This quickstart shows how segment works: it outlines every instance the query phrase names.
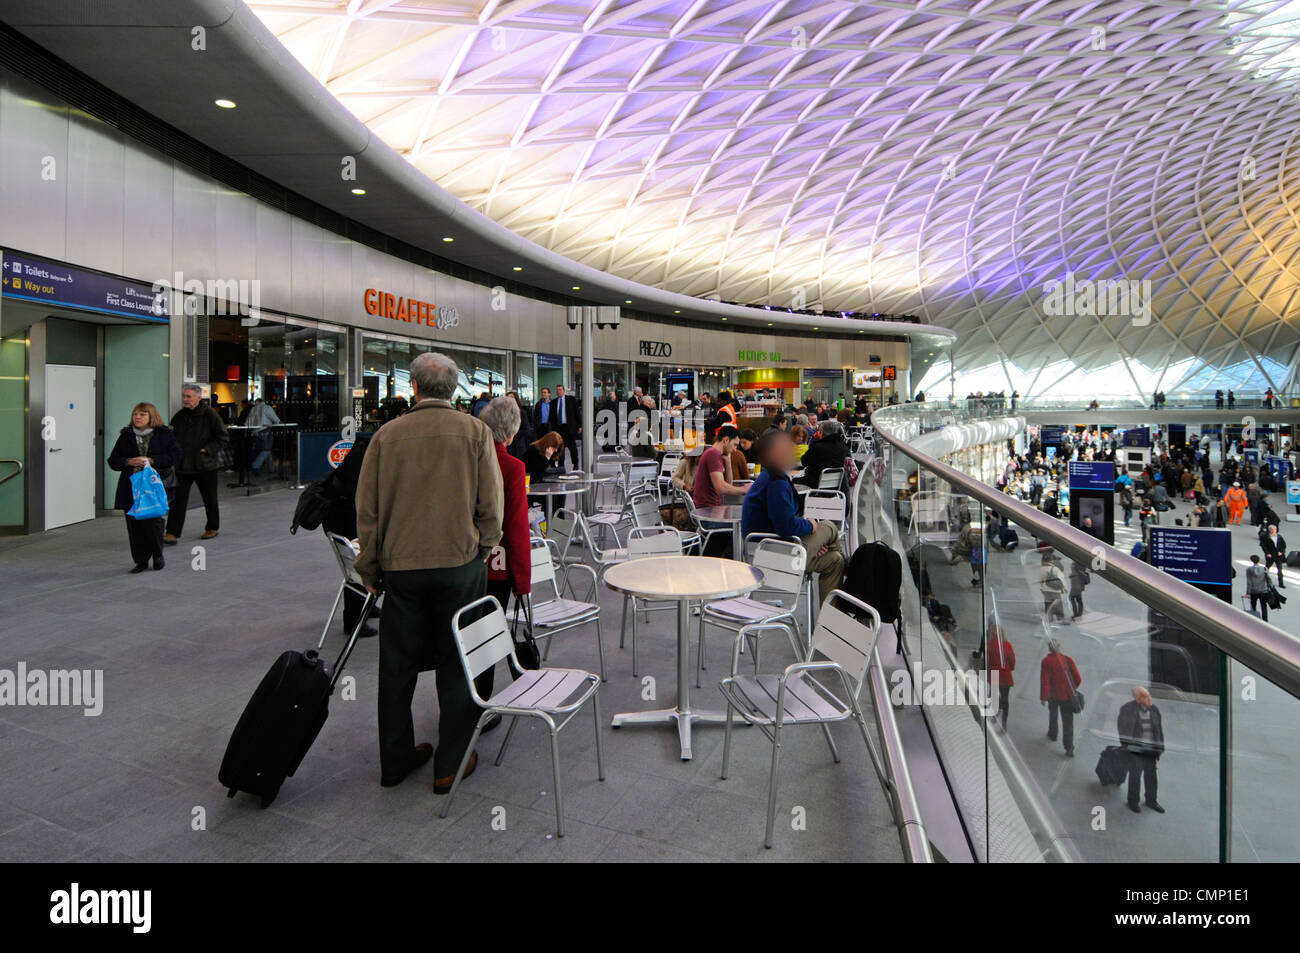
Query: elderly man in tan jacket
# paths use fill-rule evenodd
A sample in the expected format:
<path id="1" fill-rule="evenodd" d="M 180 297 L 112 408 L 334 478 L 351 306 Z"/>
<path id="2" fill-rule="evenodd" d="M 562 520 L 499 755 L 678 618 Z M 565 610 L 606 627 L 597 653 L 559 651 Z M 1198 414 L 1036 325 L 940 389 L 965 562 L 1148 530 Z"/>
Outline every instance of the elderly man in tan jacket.
<path id="1" fill-rule="evenodd" d="M 359 549 L 356 569 L 373 592 L 382 581 L 386 600 L 380 628 L 378 715 L 382 785 L 393 786 L 434 756 L 434 793 L 449 791 L 480 712 L 471 699 L 450 626 L 454 612 L 486 593 L 486 557 L 502 536 L 503 488 L 491 432 L 482 422 L 455 409 L 450 402 L 457 386 L 458 366 L 447 356 L 428 352 L 411 361 L 410 377 L 414 393 L 412 410 L 383 426 L 370 441 L 359 478 L 356 499 Z M 435 666 L 440 715 L 438 746 L 415 744 L 411 707 L 419 671 Z M 466 775 L 476 767 L 476 757 L 468 765 Z"/>

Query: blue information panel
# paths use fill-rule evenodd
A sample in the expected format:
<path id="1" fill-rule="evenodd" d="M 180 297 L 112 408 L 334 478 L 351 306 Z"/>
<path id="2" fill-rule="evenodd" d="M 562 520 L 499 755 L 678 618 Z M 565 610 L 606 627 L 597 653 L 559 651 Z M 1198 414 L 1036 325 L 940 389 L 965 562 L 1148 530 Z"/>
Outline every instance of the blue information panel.
<path id="1" fill-rule="evenodd" d="M 563 356 L 561 355 L 539 353 L 537 356 L 537 365 L 539 369 L 563 369 Z"/>
<path id="2" fill-rule="evenodd" d="M 1060 445 L 1063 439 L 1065 428 L 1061 426 L 1051 425 L 1043 425 L 1040 430 L 1040 438 L 1041 442 L 1044 447 L 1055 447 Z"/>
<path id="3" fill-rule="evenodd" d="M 1072 461 L 1068 465 L 1070 489 L 1114 491 L 1115 478 L 1114 463 L 1110 461 Z"/>
<path id="4" fill-rule="evenodd" d="M 8 298 L 162 323 L 169 321 L 165 295 L 155 294 L 151 285 L 80 269 L 64 264 L 7 251 L 3 251 L 3 267 L 0 279 L 0 295 Z"/>
<path id="5" fill-rule="evenodd" d="M 1195 585 L 1231 587 L 1231 535 L 1227 529 L 1151 526 L 1149 530 L 1150 564 L 1182 580 Z"/>
<path id="6" fill-rule="evenodd" d="M 1151 443 L 1150 434 L 1150 429 L 1146 427 L 1128 429 L 1123 432 L 1121 446 L 1139 448 L 1149 447 Z"/>
<path id="7" fill-rule="evenodd" d="M 1286 495 L 1287 505 L 1300 506 L 1300 480 L 1293 480 L 1286 483 Z"/>
<path id="8" fill-rule="evenodd" d="M 1266 464 L 1273 477 L 1275 483 L 1280 485 L 1287 480 L 1289 467 L 1289 459 L 1280 456 L 1270 455 L 1266 457 Z"/>

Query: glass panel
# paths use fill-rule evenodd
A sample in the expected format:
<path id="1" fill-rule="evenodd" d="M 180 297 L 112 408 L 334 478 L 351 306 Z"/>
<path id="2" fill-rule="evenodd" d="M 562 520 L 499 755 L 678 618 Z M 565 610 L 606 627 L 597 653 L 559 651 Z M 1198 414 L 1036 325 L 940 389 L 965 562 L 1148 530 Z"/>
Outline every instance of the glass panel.
<path id="1" fill-rule="evenodd" d="M 0 492 L 0 526 L 20 527 L 25 525 L 25 472 L 6 479 L 16 472 L 19 464 L 26 466 L 27 382 L 27 330 L 0 340 L 0 459 Z"/>

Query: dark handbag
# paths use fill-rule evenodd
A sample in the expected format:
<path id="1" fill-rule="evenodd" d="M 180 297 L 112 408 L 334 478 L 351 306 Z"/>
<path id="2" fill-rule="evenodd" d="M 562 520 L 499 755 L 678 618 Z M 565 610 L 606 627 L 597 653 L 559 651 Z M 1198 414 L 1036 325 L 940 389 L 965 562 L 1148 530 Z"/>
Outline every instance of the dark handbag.
<path id="1" fill-rule="evenodd" d="M 1072 694 L 1070 701 L 1072 711 L 1076 714 L 1082 713 L 1085 707 L 1085 699 L 1083 694 L 1075 685 L 1070 673 L 1068 660 L 1066 656 L 1062 655 L 1063 660 L 1062 665 L 1066 680 L 1071 690 Z"/>
<path id="2" fill-rule="evenodd" d="M 516 596 L 514 620 L 511 629 L 512 639 L 514 643 L 515 655 L 520 665 L 524 670 L 537 670 L 541 668 L 541 653 L 532 633 L 533 626 L 531 600 L 528 596 Z M 520 608 L 523 608 L 525 627 L 522 638 L 519 637 Z"/>

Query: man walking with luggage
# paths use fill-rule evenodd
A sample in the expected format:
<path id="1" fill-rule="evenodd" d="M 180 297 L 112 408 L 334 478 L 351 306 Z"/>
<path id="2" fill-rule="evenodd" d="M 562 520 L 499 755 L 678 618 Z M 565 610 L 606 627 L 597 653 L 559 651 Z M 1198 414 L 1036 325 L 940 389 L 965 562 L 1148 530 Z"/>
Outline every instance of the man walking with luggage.
<path id="1" fill-rule="evenodd" d="M 448 793 L 481 710 L 472 701 L 450 625 L 454 612 L 486 593 L 487 557 L 502 538 L 503 488 L 491 430 L 475 417 L 459 413 L 450 402 L 457 386 L 458 368 L 448 356 L 427 352 L 410 362 L 410 379 L 415 393 L 411 411 L 381 428 L 369 442 L 355 496 L 360 549 L 355 567 L 372 592 L 382 583 L 386 595 L 380 630 L 378 717 L 382 786 L 393 786 L 434 757 L 434 794 Z M 439 735 L 436 753 L 430 744 L 415 745 L 411 706 L 419 672 L 435 667 L 439 710 Z M 466 766 L 466 777 L 477 765 L 474 755 Z"/>
<path id="2" fill-rule="evenodd" d="M 1287 555 L 1285 539 L 1281 536 L 1277 524 L 1269 523 L 1261 537 L 1261 547 L 1264 555 L 1266 570 L 1276 566 L 1278 588 L 1285 588 L 1282 571 Z"/>
<path id="3" fill-rule="evenodd" d="M 1128 778 L 1127 807 L 1135 813 L 1140 813 L 1139 798 L 1142 786 L 1145 785 L 1145 806 L 1161 815 L 1166 812 L 1157 799 L 1157 761 L 1165 749 L 1162 717 L 1158 707 L 1154 706 L 1148 688 L 1139 686 L 1132 689 L 1133 699 L 1121 707 L 1117 719 L 1118 736 L 1130 759 Z"/>
<path id="4" fill-rule="evenodd" d="M 177 483 L 167 521 L 164 543 L 175 546 L 183 530 L 190 488 L 197 484 L 205 508 L 206 524 L 201 539 L 206 540 L 217 537 L 219 529 L 218 477 L 220 468 L 220 451 L 229 442 L 228 434 L 219 414 L 203 399 L 201 389 L 196 385 L 186 385 L 182 392 L 182 409 L 173 416 L 169 424 L 182 450 L 181 462 L 176 468 Z"/>

